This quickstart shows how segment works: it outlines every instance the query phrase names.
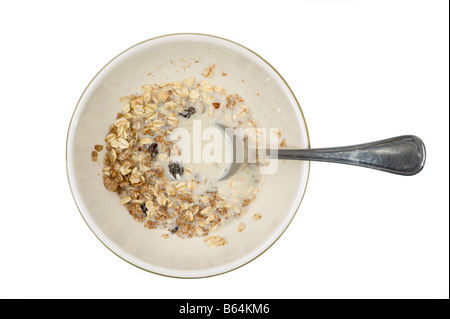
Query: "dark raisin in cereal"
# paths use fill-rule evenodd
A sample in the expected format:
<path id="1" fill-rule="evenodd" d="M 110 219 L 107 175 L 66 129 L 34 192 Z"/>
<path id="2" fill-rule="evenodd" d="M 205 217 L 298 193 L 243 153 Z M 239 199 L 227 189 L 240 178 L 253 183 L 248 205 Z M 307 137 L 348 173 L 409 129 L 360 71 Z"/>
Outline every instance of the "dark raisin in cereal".
<path id="1" fill-rule="evenodd" d="M 173 163 L 169 163 L 169 165 L 168 165 L 170 173 L 172 174 L 175 179 L 176 179 L 178 174 L 181 176 L 182 176 L 184 172 L 184 168 L 178 163 L 172 162 Z"/>
<path id="2" fill-rule="evenodd" d="M 173 234 L 174 234 L 179 230 L 179 226 L 178 225 L 176 226 L 171 230 L 169 231 Z"/>
<path id="3" fill-rule="evenodd" d="M 190 118 L 190 116 L 196 113 L 196 109 L 194 107 L 190 107 L 184 110 L 180 113 L 179 114 L 184 117 L 186 118 Z"/>
<path id="4" fill-rule="evenodd" d="M 147 149 L 150 154 L 151 158 L 155 158 L 158 154 L 158 145 L 157 143 L 154 143 L 150 144 L 147 148 Z"/>
<path id="5" fill-rule="evenodd" d="M 148 209 L 145 204 L 146 203 L 142 203 L 140 206 L 143 212 L 144 217 L 147 217 L 147 213 Z"/>

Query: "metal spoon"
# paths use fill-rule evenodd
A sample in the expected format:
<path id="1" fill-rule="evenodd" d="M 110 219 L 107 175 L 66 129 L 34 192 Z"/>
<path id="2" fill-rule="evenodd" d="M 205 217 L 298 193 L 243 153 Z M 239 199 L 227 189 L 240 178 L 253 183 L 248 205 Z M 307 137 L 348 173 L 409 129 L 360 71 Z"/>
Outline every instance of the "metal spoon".
<path id="1" fill-rule="evenodd" d="M 302 160 L 327 162 L 345 164 L 365 167 L 396 174 L 408 176 L 415 175 L 421 171 L 425 163 L 426 153 L 424 144 L 420 138 L 412 135 L 405 135 L 369 143 L 350 146 L 326 148 L 314 149 L 286 149 L 270 150 L 267 158 L 274 158 L 292 160 Z M 232 142 L 233 161 L 230 168 L 219 180 L 224 180 L 236 174 L 247 160 L 247 156 L 243 161 L 236 161 L 236 153 L 240 152 L 248 154 L 242 147 L 248 147 L 245 143 L 237 143 L 225 125 L 217 124 L 218 127 L 223 129 Z"/>

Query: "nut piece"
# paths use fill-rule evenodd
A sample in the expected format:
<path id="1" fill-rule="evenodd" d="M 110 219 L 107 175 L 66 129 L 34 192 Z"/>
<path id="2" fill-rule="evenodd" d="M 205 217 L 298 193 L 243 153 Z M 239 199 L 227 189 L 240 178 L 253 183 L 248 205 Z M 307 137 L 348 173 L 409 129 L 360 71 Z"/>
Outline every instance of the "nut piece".
<path id="1" fill-rule="evenodd" d="M 238 232 L 242 232 L 245 228 L 246 225 L 244 225 L 246 224 L 241 222 L 238 226 Z"/>

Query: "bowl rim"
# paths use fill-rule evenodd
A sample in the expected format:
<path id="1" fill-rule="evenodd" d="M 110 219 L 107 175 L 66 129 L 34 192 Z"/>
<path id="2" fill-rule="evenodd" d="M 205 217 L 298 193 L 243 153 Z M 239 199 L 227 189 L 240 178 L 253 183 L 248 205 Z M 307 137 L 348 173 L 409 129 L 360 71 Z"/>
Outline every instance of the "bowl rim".
<path id="1" fill-rule="evenodd" d="M 145 271 L 165 277 L 187 279 L 193 279 L 213 277 L 227 273 L 246 265 L 260 256 L 268 250 L 284 233 L 290 225 L 298 211 L 305 195 L 309 180 L 311 163 L 307 161 L 307 169 L 304 189 L 297 208 L 282 232 L 261 252 L 247 261 L 233 268 L 224 271 L 206 275 L 198 276 L 179 276 L 166 274 L 150 270 L 137 265 L 121 256 L 105 243 L 92 228 L 87 221 L 78 203 L 70 180 L 68 154 L 69 144 L 69 138 L 74 118 L 80 104 L 87 91 L 96 78 L 114 61 L 127 52 L 140 45 L 157 39 L 175 36 L 196 36 L 217 39 L 236 45 L 248 51 L 267 65 L 277 74 L 292 96 L 300 112 L 306 132 L 307 148 L 310 148 L 310 138 L 307 125 L 303 111 L 294 93 L 286 81 L 274 67 L 262 57 L 258 54 L 245 46 L 231 40 L 221 37 L 213 35 L 201 33 L 171 33 L 150 38 L 133 45 L 116 55 L 101 68 L 90 81 L 83 91 L 75 107 L 70 120 L 67 132 L 65 153 L 66 173 L 70 191 L 74 200 L 76 206 L 81 216 L 90 230 L 99 241 L 115 255 L 121 259 L 134 266 Z"/>

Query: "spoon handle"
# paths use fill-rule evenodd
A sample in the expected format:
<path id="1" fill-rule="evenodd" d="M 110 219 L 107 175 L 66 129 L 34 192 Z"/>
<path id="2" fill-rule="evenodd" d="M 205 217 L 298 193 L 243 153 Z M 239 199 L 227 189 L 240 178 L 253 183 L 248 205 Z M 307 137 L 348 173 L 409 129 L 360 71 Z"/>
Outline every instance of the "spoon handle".
<path id="1" fill-rule="evenodd" d="M 320 161 L 353 165 L 365 167 L 401 175 L 414 175 L 421 171 L 424 165 L 426 154 L 424 144 L 420 138 L 410 135 L 405 135 L 374 142 L 350 146 L 315 149 L 280 149 L 269 154 L 277 155 L 278 159 Z"/>

